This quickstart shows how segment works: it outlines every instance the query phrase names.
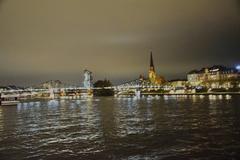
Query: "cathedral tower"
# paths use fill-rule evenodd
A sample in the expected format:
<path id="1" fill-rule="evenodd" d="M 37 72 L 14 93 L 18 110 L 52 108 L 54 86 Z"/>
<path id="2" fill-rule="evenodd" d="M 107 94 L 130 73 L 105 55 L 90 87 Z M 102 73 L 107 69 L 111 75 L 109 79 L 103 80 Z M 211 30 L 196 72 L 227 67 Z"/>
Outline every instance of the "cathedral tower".
<path id="1" fill-rule="evenodd" d="M 152 84 L 155 84 L 156 80 L 156 74 L 154 65 L 153 60 L 152 51 L 150 54 L 150 62 L 149 75 L 149 79 Z"/>
<path id="2" fill-rule="evenodd" d="M 154 71 L 155 73 L 155 70 L 153 60 L 152 51 L 150 54 L 150 70 Z"/>

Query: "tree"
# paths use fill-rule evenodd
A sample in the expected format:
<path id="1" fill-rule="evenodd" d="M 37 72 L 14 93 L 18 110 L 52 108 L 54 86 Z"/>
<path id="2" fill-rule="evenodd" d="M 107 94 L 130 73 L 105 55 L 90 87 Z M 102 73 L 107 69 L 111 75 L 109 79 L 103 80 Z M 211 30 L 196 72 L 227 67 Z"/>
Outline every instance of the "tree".
<path id="1" fill-rule="evenodd" d="M 94 87 L 98 87 L 102 88 L 107 87 L 111 87 L 112 85 L 112 83 L 108 80 L 104 79 L 106 80 L 99 80 L 94 83 Z"/>
<path id="2" fill-rule="evenodd" d="M 103 87 L 111 87 L 112 85 L 112 83 L 108 80 L 104 79 L 106 80 L 99 80 L 94 83 L 94 87 L 97 88 L 101 88 L 103 89 L 98 89 L 94 90 L 94 95 L 99 96 L 113 96 L 114 94 L 114 90 L 112 89 L 107 89 Z"/>

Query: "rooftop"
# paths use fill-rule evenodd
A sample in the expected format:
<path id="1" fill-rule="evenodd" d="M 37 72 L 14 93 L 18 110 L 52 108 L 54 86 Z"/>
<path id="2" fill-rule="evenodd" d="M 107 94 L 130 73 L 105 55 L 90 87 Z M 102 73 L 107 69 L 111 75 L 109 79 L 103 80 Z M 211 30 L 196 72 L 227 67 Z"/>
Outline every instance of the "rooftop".
<path id="1" fill-rule="evenodd" d="M 209 72 L 232 72 L 236 73 L 238 72 L 235 68 L 231 68 L 221 65 L 213 65 L 215 66 L 202 68 L 200 70 L 196 70 L 196 69 L 189 72 L 187 73 L 190 74 L 196 74 L 205 73 L 206 68 Z"/>

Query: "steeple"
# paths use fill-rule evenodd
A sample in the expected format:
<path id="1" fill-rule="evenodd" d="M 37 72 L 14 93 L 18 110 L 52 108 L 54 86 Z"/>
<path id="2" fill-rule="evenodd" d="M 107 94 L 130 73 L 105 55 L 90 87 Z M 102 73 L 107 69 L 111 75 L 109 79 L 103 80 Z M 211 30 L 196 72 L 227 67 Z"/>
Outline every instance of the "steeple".
<path id="1" fill-rule="evenodd" d="M 152 51 L 150 54 L 150 70 L 155 71 L 154 64 L 153 65 L 153 60 Z"/>

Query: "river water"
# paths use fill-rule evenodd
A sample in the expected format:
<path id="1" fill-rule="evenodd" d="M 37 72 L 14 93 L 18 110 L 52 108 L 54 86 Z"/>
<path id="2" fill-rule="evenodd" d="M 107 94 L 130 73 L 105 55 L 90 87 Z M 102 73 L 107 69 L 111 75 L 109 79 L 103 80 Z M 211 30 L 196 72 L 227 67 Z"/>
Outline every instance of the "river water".
<path id="1" fill-rule="evenodd" d="M 8 106 L 0 107 L 0 159 L 4 159 L 8 160 L 15 159 L 81 159 L 86 160 L 97 159 L 101 160 L 116 159 L 129 159 L 129 160 L 142 159 L 148 160 L 157 159 L 240 159 L 240 96 L 169 96 L 143 97 L 139 98 L 131 97 L 112 97 L 94 98 L 74 100 L 47 100 L 28 102 L 23 102 L 16 106 Z"/>

